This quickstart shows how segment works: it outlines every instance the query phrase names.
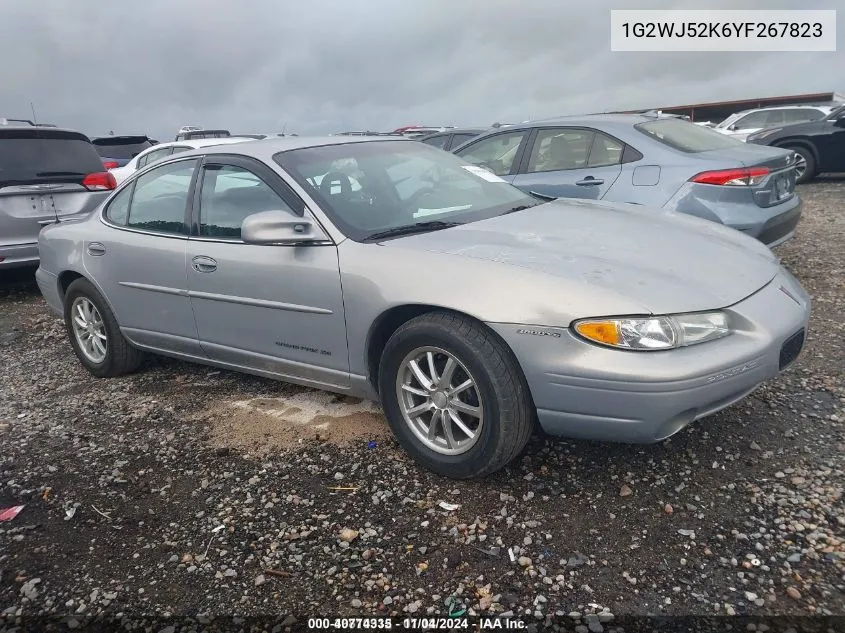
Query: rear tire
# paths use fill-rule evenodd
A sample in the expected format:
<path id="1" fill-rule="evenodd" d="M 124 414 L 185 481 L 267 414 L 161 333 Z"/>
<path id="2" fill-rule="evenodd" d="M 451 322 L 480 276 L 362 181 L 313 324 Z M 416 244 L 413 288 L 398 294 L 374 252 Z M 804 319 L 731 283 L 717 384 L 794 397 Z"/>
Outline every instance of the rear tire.
<path id="1" fill-rule="evenodd" d="M 66 329 L 72 346 L 78 358 L 90 373 L 97 377 L 115 377 L 135 371 L 143 361 L 144 355 L 141 351 L 131 345 L 123 335 L 111 310 L 99 292 L 87 279 L 79 278 L 70 284 L 64 297 L 64 316 Z"/>
<path id="2" fill-rule="evenodd" d="M 411 457 L 430 470 L 447 477 L 461 479 L 485 476 L 502 468 L 521 453 L 530 438 L 534 425 L 535 411 L 527 384 L 516 359 L 510 349 L 483 325 L 465 316 L 443 312 L 434 312 L 412 319 L 400 327 L 389 339 L 382 354 L 379 375 L 379 388 L 382 405 L 393 433 Z"/>
<path id="3" fill-rule="evenodd" d="M 785 146 L 784 149 L 788 149 L 794 151 L 798 156 L 798 164 L 796 167 L 796 184 L 801 184 L 811 181 L 817 174 L 817 165 L 813 153 L 804 146 Z M 803 171 L 799 174 L 798 166 L 803 164 Z"/>

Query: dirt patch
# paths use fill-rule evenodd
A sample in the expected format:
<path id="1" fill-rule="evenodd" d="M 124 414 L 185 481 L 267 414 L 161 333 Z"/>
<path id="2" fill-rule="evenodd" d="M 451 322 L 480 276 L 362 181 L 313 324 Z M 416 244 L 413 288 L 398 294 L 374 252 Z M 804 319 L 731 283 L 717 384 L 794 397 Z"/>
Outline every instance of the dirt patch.
<path id="1" fill-rule="evenodd" d="M 342 447 L 383 439 L 390 435 L 389 427 L 378 405 L 365 400 L 318 391 L 308 391 L 277 398 L 258 398 L 218 403 L 202 416 L 211 421 L 210 443 L 217 448 L 233 448 L 251 456 L 261 457 L 296 447 L 307 441 L 327 442 Z"/>

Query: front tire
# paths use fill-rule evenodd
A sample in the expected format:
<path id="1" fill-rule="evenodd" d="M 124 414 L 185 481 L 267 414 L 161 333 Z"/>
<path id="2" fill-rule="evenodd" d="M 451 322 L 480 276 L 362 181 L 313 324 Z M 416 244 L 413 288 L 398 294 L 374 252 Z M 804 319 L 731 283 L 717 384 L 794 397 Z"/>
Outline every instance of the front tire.
<path id="1" fill-rule="evenodd" d="M 64 297 L 64 316 L 66 329 L 72 346 L 77 357 L 90 373 L 97 377 L 114 377 L 135 371 L 143 360 L 143 353 L 131 345 L 123 335 L 110 308 L 96 288 L 87 279 L 79 278 L 70 284 Z"/>
<path id="2" fill-rule="evenodd" d="M 796 166 L 796 184 L 801 184 L 811 181 L 817 174 L 817 167 L 814 155 L 810 150 L 803 146 L 786 146 L 785 148 L 793 151 L 798 155 Z"/>
<path id="3" fill-rule="evenodd" d="M 482 324 L 461 315 L 435 311 L 412 319 L 399 328 L 390 338 L 382 354 L 379 376 L 379 388 L 383 408 L 394 434 L 409 454 L 419 463 L 438 474 L 457 479 L 480 477 L 499 470 L 522 452 L 533 430 L 535 412 L 526 381 L 511 350 Z"/>

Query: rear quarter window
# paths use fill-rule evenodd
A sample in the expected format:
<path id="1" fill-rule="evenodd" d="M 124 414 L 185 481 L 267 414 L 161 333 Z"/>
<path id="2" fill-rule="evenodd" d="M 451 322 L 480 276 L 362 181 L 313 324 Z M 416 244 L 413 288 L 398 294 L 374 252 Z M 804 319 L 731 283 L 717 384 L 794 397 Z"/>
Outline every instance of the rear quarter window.
<path id="1" fill-rule="evenodd" d="M 702 126 L 676 119 L 661 119 L 637 124 L 634 127 L 637 131 L 668 147 L 687 153 L 695 153 L 740 146 L 745 143 Z"/>
<path id="2" fill-rule="evenodd" d="M 88 138 L 80 133 L 60 130 L 46 130 L 39 128 L 4 130 L 0 128 L 0 187 L 18 184 L 32 184 L 56 182 L 66 182 L 81 183 L 87 174 L 104 171 L 102 161 Z"/>

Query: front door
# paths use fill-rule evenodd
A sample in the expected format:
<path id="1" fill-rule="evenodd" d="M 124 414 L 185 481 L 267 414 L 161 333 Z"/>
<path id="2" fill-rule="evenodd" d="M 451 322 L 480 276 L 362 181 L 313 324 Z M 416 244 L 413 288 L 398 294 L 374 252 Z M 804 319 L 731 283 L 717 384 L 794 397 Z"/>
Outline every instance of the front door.
<path id="1" fill-rule="evenodd" d="M 349 383 L 349 364 L 337 249 L 333 243 L 305 245 L 259 245 L 242 243 L 239 229 L 245 217 L 261 211 L 276 210 L 305 213 L 304 205 L 277 174 L 261 162 L 244 157 L 212 155 L 206 157 L 199 182 L 201 186 L 194 197 L 194 234 L 188 242 L 188 291 L 194 310 L 201 344 L 208 357 L 233 366 L 247 368 L 316 386 L 348 387 Z"/>
<path id="2" fill-rule="evenodd" d="M 83 253 L 85 267 L 102 286 L 102 294 L 107 297 L 120 325 L 129 339 L 138 344 L 149 348 L 170 350 L 194 356 L 201 356 L 192 307 L 186 290 L 186 249 L 188 233 L 187 214 L 194 173 L 198 168 L 199 159 L 187 159 L 165 164 L 147 172 L 125 187 L 108 204 L 105 211 L 106 224 L 112 229 L 96 240 L 86 241 Z"/>
<path id="3" fill-rule="evenodd" d="M 602 199 L 621 173 L 621 159 L 625 144 L 612 137 L 592 129 L 556 127 L 538 130 L 524 166 L 512 181 L 514 185 L 527 192 L 534 192 L 548 196 L 570 198 Z"/>
<path id="4" fill-rule="evenodd" d="M 843 112 L 838 119 L 826 122 L 824 133 L 811 137 L 817 147 L 819 155 L 819 162 L 818 169 L 823 172 L 845 172 L 845 112 Z"/>

